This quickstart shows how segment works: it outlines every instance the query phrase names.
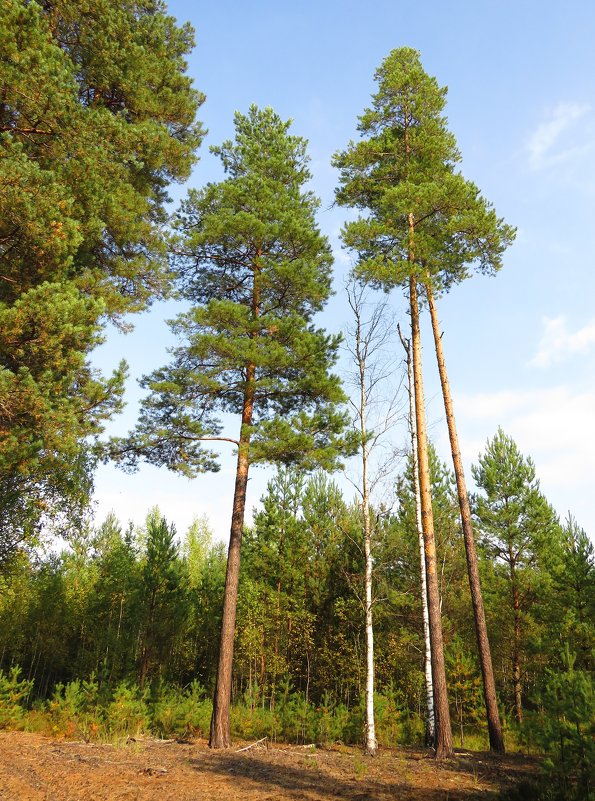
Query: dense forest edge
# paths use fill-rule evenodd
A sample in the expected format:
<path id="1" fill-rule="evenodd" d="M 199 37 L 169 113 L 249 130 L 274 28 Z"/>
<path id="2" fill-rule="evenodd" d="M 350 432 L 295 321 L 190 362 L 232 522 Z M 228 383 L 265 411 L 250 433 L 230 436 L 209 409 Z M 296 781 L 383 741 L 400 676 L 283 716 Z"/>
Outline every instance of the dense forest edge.
<path id="1" fill-rule="evenodd" d="M 311 190 L 308 143 L 270 108 L 235 112 L 234 137 L 210 148 L 221 163 L 222 179 L 190 191 L 172 211 L 167 187 L 188 180 L 206 131 L 197 120 L 204 97 L 186 71 L 194 31 L 169 16 L 164 2 L 98 0 L 83 12 L 73 0 L 42 3 L 6 0 L 0 24 L 0 356 L 0 728 L 91 742 L 127 742 L 146 735 L 166 739 L 207 738 L 212 748 L 230 748 L 232 738 L 308 745 L 359 744 L 369 756 L 382 747 L 422 746 L 439 759 L 451 758 L 455 748 L 539 755 L 542 775 L 522 797 L 554 801 L 580 801 L 595 798 L 595 552 L 590 538 L 570 512 L 562 521 L 540 488 L 537 466 L 502 429 L 492 433 L 471 471 L 475 490 L 467 492 L 436 303 L 473 274 L 496 275 L 516 234 L 459 169 L 461 157 L 444 115 L 447 90 L 423 70 L 420 53 L 405 46 L 390 52 L 375 73 L 376 91 L 357 123 L 359 138 L 335 153 L 336 201 L 349 216 L 340 238 L 354 265 L 347 295 L 354 324 L 342 334 L 326 332 L 316 321 L 332 293 L 332 248 L 316 217 L 320 202 Z M 218 447 L 224 444 L 238 453 L 229 548 L 214 539 L 207 517 L 197 518 L 186 532 L 176 532 L 167 509 L 151 508 L 145 520 L 92 519 L 93 476 L 99 462 L 112 461 L 131 472 L 144 462 L 193 478 L 200 493 L 200 473 L 219 470 Z M 109 324 L 126 331 L 137 313 L 170 296 L 186 303 L 170 327 L 177 338 L 170 363 L 145 376 L 138 422 L 127 436 L 105 439 L 106 424 L 124 407 L 125 361 L 105 377 L 91 363 Z M 420 326 L 431 322 L 454 466 L 440 460 L 426 429 Z M 260 505 L 247 525 L 246 489 L 253 466 L 275 467 Z M 398 323 L 390 314 L 390 292 L 406 297 L 410 314 Z M 353 373 L 339 376 L 341 348 Z"/>
<path id="2" fill-rule="evenodd" d="M 3 581 L 2 654 L 5 669 L 0 679 L 0 726 L 76 739 L 120 742 L 146 734 L 164 738 L 208 737 L 225 573 L 224 545 L 213 542 L 206 520 L 197 520 L 179 543 L 174 530 L 155 508 L 142 526 L 125 528 L 113 517 L 79 535 L 64 552 L 43 561 L 22 557 Z M 283 470 L 271 483 L 252 527 L 246 530 L 238 610 L 231 721 L 234 738 L 308 744 L 361 743 L 363 730 L 365 671 L 362 592 L 363 558 L 359 507 L 345 502 L 336 484 L 322 472 L 311 477 Z M 562 783 L 573 770 L 583 771 L 586 783 L 592 763 L 591 713 L 593 700 L 590 680 L 593 546 L 571 518 L 561 527 L 549 508 L 554 534 L 540 540 L 538 526 L 515 567 L 522 605 L 523 721 L 515 720 L 515 691 L 512 670 L 514 618 L 509 565 L 494 563 L 493 550 L 502 544 L 485 539 L 480 563 L 507 749 L 548 756 L 547 767 Z M 425 726 L 423 655 L 417 540 L 411 473 L 406 470 L 399 480 L 399 507 L 396 513 L 377 512 L 375 579 L 380 600 L 375 611 L 376 694 L 375 709 L 379 746 L 423 745 Z M 440 522 L 438 547 L 451 714 L 458 748 L 486 750 L 488 746 L 479 669 L 473 646 L 473 628 L 452 472 L 432 454 L 432 478 L 435 515 Z M 533 490 L 533 501 L 539 509 L 545 500 Z"/>

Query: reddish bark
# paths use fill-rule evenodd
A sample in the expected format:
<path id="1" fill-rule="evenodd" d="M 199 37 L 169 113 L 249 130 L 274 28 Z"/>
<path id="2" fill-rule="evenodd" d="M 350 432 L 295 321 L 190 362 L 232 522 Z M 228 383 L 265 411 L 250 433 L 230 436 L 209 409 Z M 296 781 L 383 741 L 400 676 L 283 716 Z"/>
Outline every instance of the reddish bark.
<path id="1" fill-rule="evenodd" d="M 422 370 L 421 355 L 421 342 L 419 320 L 419 309 L 416 280 L 413 275 L 410 279 L 410 301 L 414 382 L 417 436 L 422 522 L 424 537 L 430 632 L 434 699 L 436 758 L 441 759 L 450 757 L 453 752 L 452 735 L 449 711 L 440 608 L 440 603 L 431 494 Z"/>
<path id="2" fill-rule="evenodd" d="M 499 753 L 504 753 L 505 749 L 498 708 L 493 668 L 479 575 L 477 555 L 471 518 L 471 514 L 457 432 L 452 400 L 442 345 L 437 312 L 431 286 L 427 283 L 425 287 L 431 318 L 436 353 L 441 383 L 455 475 L 465 548 L 468 575 L 474 618 L 477 643 L 482 676 L 490 745 L 490 750 Z"/>

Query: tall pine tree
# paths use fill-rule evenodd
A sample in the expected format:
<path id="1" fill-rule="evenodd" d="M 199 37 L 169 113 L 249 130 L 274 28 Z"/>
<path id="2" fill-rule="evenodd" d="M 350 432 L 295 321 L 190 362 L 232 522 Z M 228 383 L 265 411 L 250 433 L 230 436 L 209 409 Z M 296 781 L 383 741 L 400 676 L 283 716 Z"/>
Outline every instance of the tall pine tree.
<path id="1" fill-rule="evenodd" d="M 357 273 L 387 290 L 396 286 L 408 287 L 409 295 L 420 492 L 426 563 L 435 717 L 436 756 L 443 759 L 452 753 L 452 740 L 447 693 L 429 473 L 425 411 L 423 387 L 419 317 L 418 282 L 425 277 L 425 264 L 433 249 L 432 232 L 419 227 L 431 195 L 443 191 L 441 180 L 454 158 L 455 148 L 454 139 L 446 130 L 441 114 L 444 103 L 444 91 L 422 69 L 417 51 L 403 48 L 391 53 L 376 72 L 378 90 L 372 99 L 372 105 L 359 119 L 360 142 L 351 142 L 346 150 L 335 155 L 334 163 L 340 170 L 340 185 L 337 191 L 337 202 L 363 210 L 367 215 L 347 224 L 343 231 L 343 242 L 357 253 Z"/>
<path id="2" fill-rule="evenodd" d="M 345 413 L 336 407 L 345 400 L 338 379 L 330 372 L 340 340 L 311 325 L 312 316 L 322 308 L 330 293 L 331 252 L 315 221 L 318 200 L 304 186 L 310 177 L 305 139 L 289 134 L 289 126 L 273 110 L 251 107 L 247 115 L 235 114 L 236 138 L 211 149 L 221 160 L 228 178 L 191 193 L 178 220 L 180 286 L 191 307 L 174 322 L 173 329 L 183 341 L 174 351 L 173 362 L 144 380 L 151 392 L 144 403 L 138 428 L 127 442 L 119 446 L 124 463 L 133 466 L 140 457 L 190 476 L 204 470 L 217 469 L 215 454 L 202 443 L 225 440 L 237 446 L 237 462 L 218 670 L 210 743 L 215 748 L 230 746 L 229 711 L 240 555 L 249 468 L 252 463 L 272 462 L 332 466 L 345 443 L 341 433 L 346 423 Z M 223 411 L 239 417 L 239 431 L 227 437 L 217 415 Z"/>
<path id="3" fill-rule="evenodd" d="M 424 72 L 417 52 L 406 47 L 392 52 L 376 72 L 379 88 L 371 106 L 360 119 L 359 129 L 364 139 L 334 158 L 342 173 L 338 201 L 367 211 L 369 215 L 345 226 L 344 242 L 359 254 L 357 272 L 387 289 L 396 286 L 408 286 L 412 329 L 411 338 L 417 418 L 421 499 L 428 566 L 428 588 L 432 639 L 441 640 L 439 614 L 433 608 L 438 602 L 433 574 L 433 539 L 425 447 L 425 416 L 423 406 L 418 286 L 421 282 L 429 303 L 436 335 L 434 296 L 467 277 L 471 265 L 486 273 L 498 269 L 502 252 L 515 233 L 500 221 L 473 184 L 454 169 L 461 157 L 443 116 L 446 91 Z M 468 503 L 439 335 L 436 346 L 457 479 L 477 637 L 484 682 L 484 692 L 492 750 L 502 751 L 504 746 L 501 732 Z M 437 725 L 438 753 L 446 755 L 451 748 L 443 674 L 443 660 L 440 652 L 433 654 Z M 442 736 L 437 718 L 444 718 L 447 731 Z"/>
<path id="4" fill-rule="evenodd" d="M 39 3 L 23 0 L 6 0 L 1 7 L 0 41 L 0 315 L 0 559 L 33 538 L 41 523 L 68 506 L 71 517 L 85 505 L 91 485 L 92 463 L 82 444 L 100 433 L 104 419 L 117 409 L 125 378 L 122 366 L 108 379 L 91 370 L 87 356 L 101 339 L 101 326 L 109 318 L 121 324 L 124 314 L 141 309 L 167 289 L 169 279 L 163 225 L 166 221 L 167 185 L 187 178 L 203 133 L 193 120 L 203 97 L 192 89 L 184 58 L 192 46 L 193 30 L 166 15 L 162 0 L 97 0 L 92 3 L 64 0 Z"/>

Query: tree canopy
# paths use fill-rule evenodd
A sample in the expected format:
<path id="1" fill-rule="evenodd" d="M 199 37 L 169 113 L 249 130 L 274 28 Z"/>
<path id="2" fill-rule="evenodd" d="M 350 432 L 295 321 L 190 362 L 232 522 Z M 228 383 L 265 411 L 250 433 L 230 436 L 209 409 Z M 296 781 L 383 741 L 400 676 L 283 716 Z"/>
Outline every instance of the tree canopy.
<path id="1" fill-rule="evenodd" d="M 221 160 L 228 177 L 201 190 L 191 190 L 175 223 L 179 236 L 176 259 L 182 295 L 192 306 L 171 324 L 182 343 L 173 349 L 173 362 L 143 379 L 150 392 L 143 404 L 138 428 L 126 442 L 117 444 L 124 463 L 134 469 L 140 457 L 190 476 L 207 469 L 217 469 L 215 454 L 202 443 L 222 439 L 239 444 L 242 437 L 250 439 L 250 462 L 275 462 L 333 466 L 346 417 L 339 405 L 345 400 L 338 377 L 330 371 L 336 359 L 340 339 L 312 326 L 313 313 L 321 310 L 331 291 L 331 255 L 328 243 L 314 222 L 318 201 L 303 185 L 310 179 L 305 140 L 289 133 L 289 126 L 273 110 L 251 107 L 248 113 L 235 115 L 236 139 L 211 149 Z M 244 425 L 240 437 L 224 434 L 220 413 L 242 415 L 250 398 L 250 422 Z"/>
<path id="2" fill-rule="evenodd" d="M 12 527 L 9 542 L 26 540 L 41 520 L 41 512 L 58 498 L 80 502 L 92 482 L 84 447 L 101 432 L 103 421 L 119 406 L 124 377 L 123 364 L 107 379 L 90 367 L 88 355 L 101 340 L 102 325 L 108 318 L 125 327 L 124 314 L 141 309 L 168 290 L 169 274 L 164 233 L 168 183 L 187 178 L 203 133 L 194 119 L 203 98 L 191 85 L 184 58 L 192 46 L 192 28 L 178 27 L 161 2 L 117 2 L 110 0 L 82 4 L 68 0 L 41 3 L 9 0 L 2 6 L 0 82 L 0 420 L 0 506 Z"/>
<path id="3" fill-rule="evenodd" d="M 366 215 L 344 225 L 343 242 L 357 253 L 356 273 L 386 289 L 406 285 L 412 276 L 423 282 L 430 281 L 434 291 L 440 292 L 465 279 L 471 267 L 490 274 L 500 268 L 502 253 L 514 236 L 514 230 L 501 221 L 473 183 L 462 176 L 456 169 L 461 159 L 454 136 L 448 129 L 444 111 L 447 90 L 424 71 L 418 51 L 404 47 L 392 51 L 374 74 L 379 88 L 372 98 L 372 105 L 360 116 L 358 128 L 362 138 L 334 155 L 334 164 L 341 171 L 337 199 L 340 204 L 362 210 Z"/>

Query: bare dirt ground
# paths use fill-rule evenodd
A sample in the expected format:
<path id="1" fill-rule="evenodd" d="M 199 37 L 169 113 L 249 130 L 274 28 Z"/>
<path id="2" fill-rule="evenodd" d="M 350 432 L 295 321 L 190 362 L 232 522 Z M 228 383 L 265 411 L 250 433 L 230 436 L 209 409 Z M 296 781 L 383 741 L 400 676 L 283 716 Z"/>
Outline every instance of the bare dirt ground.
<path id="1" fill-rule="evenodd" d="M 497 797 L 502 789 L 534 775 L 537 769 L 535 761 L 518 755 L 496 758 L 484 753 L 459 752 L 452 760 L 438 764 L 419 749 L 384 749 L 377 758 L 367 758 L 358 749 L 338 746 L 326 749 L 275 744 L 267 748 L 263 744 L 238 752 L 246 743 L 238 743 L 229 751 L 209 751 L 206 741 L 180 742 L 145 740 L 120 746 L 61 741 L 37 735 L 15 732 L 0 732 L 0 799 L 8 801 L 191 801 L 320 801 L 328 799 L 355 801 L 470 801 Z"/>

